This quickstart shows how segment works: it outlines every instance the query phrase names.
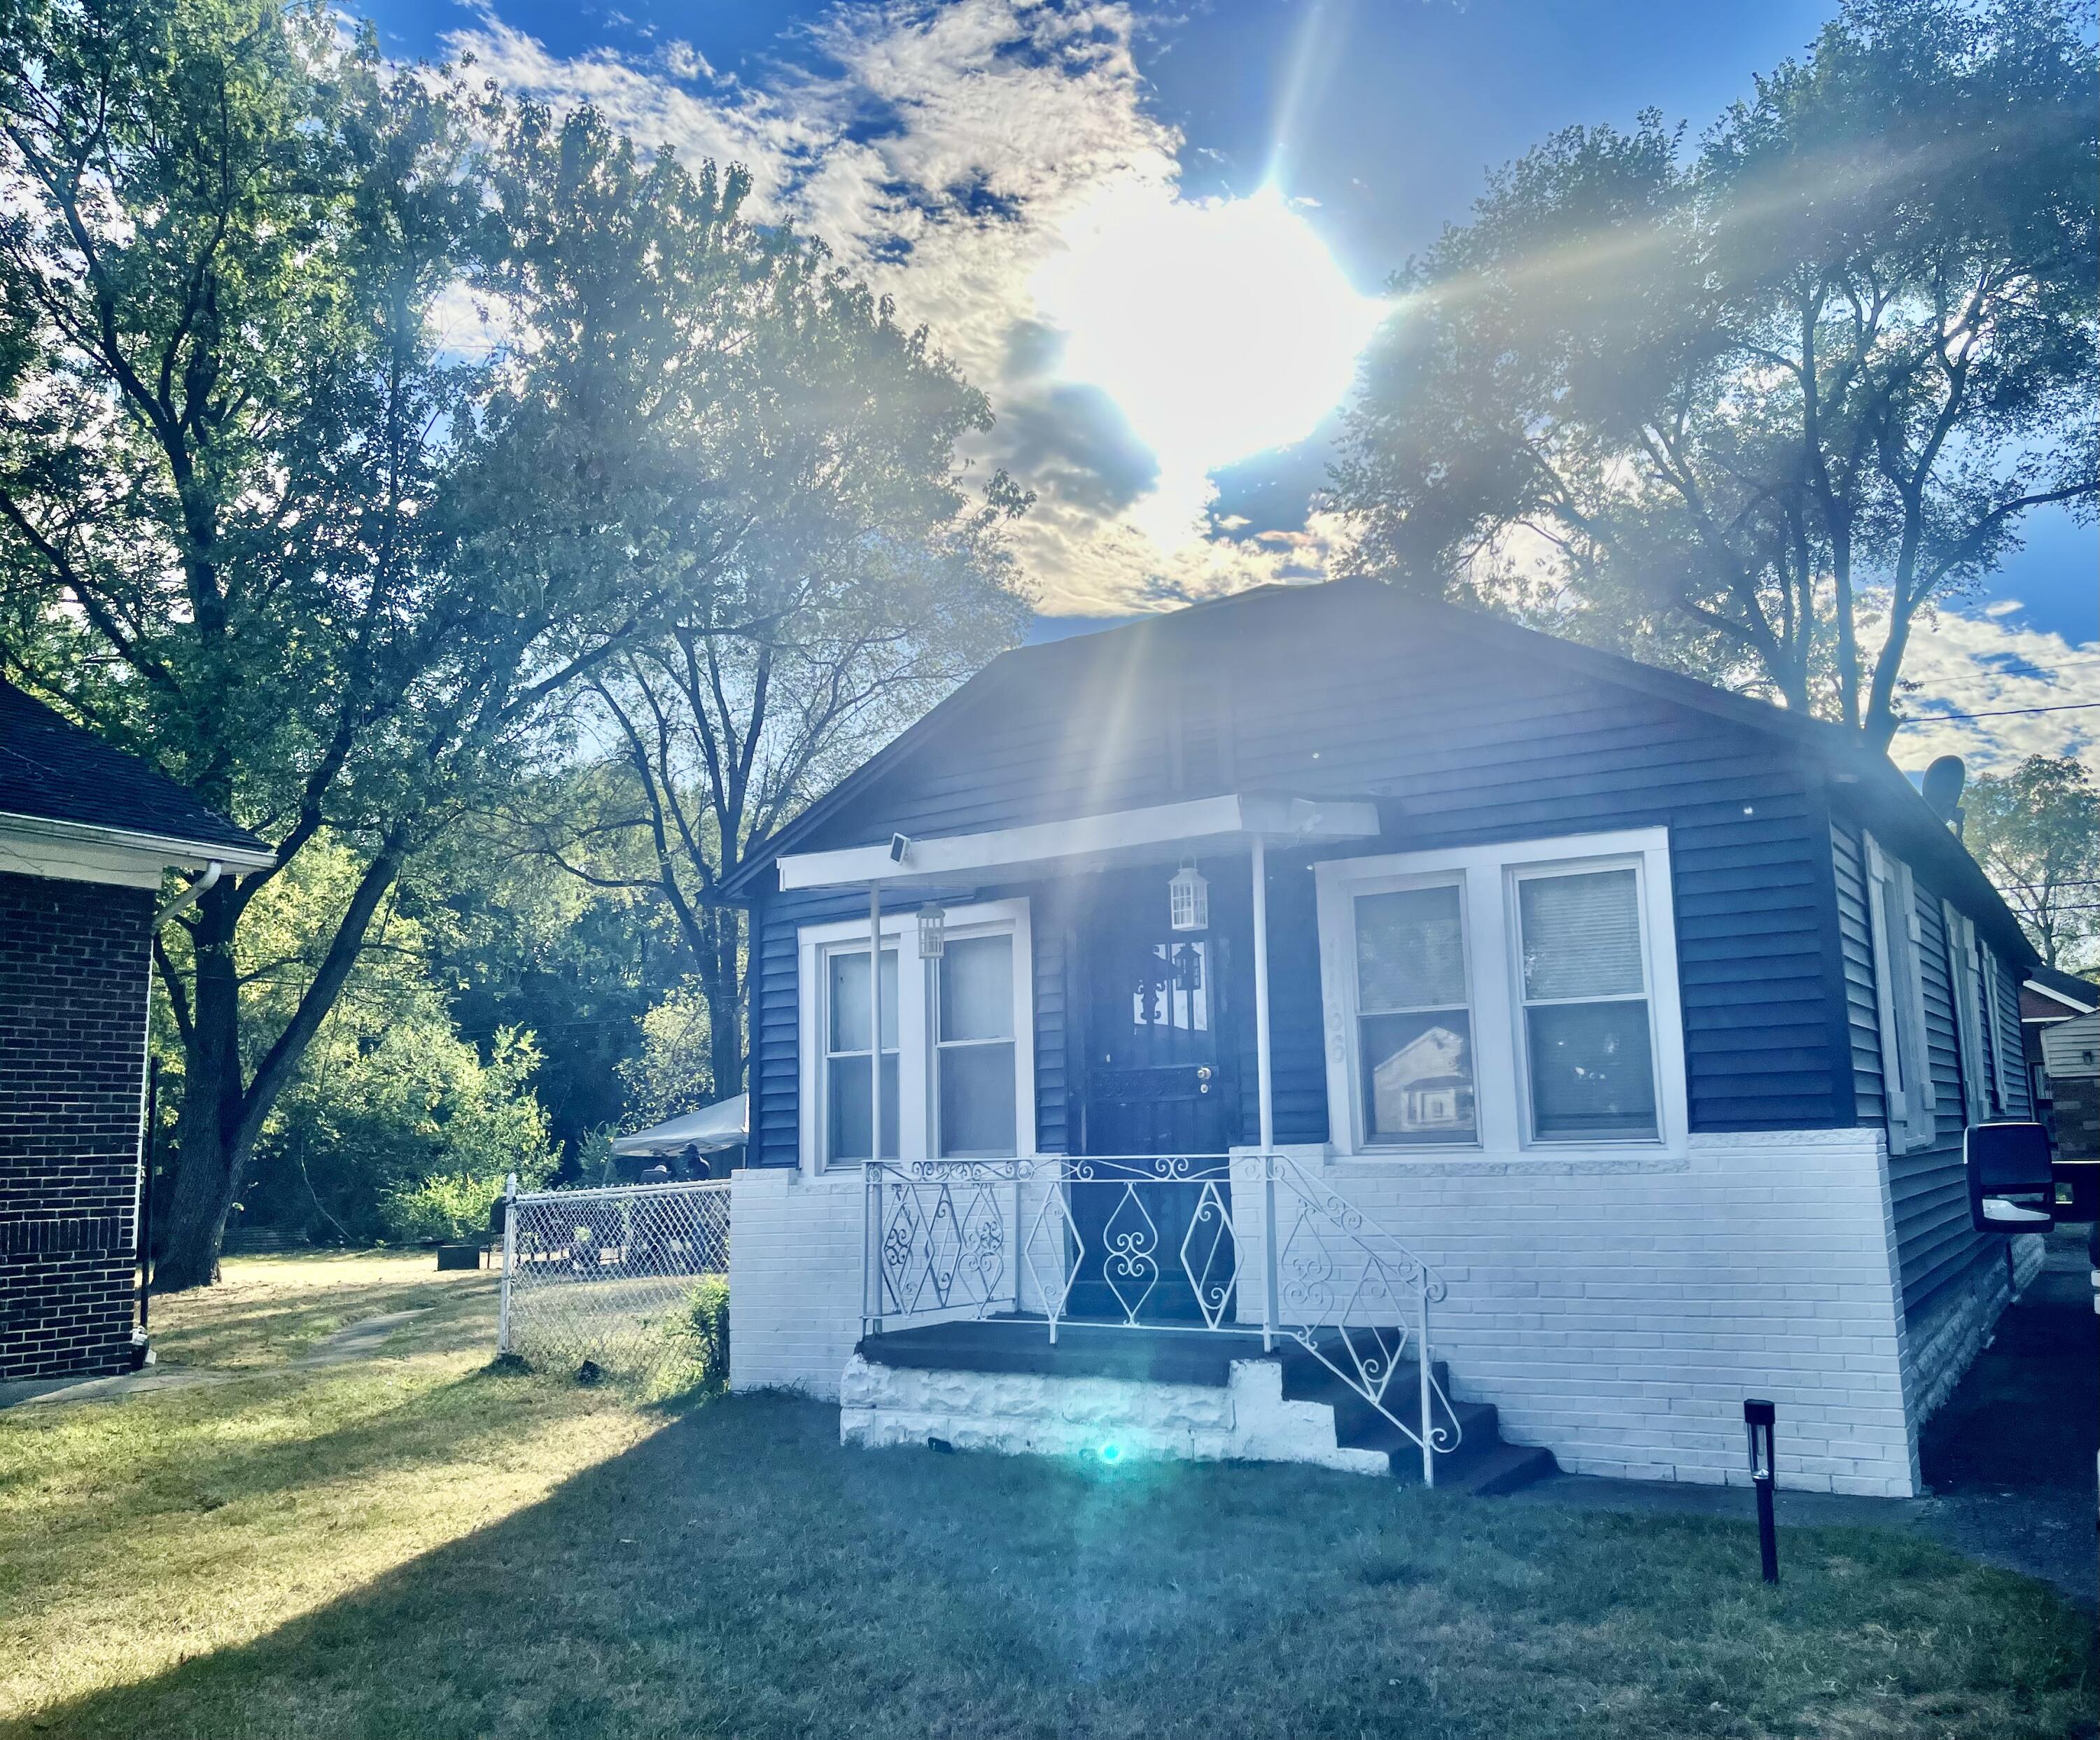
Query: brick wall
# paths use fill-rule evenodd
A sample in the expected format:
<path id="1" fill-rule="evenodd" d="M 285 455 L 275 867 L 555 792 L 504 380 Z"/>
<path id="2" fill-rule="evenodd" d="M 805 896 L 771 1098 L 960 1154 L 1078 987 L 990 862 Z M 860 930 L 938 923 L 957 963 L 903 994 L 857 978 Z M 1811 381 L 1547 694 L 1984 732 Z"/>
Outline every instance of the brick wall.
<path id="1" fill-rule="evenodd" d="M 793 1388 L 832 1401 L 838 1398 L 842 1373 L 862 1331 L 864 1214 L 862 1178 L 855 1171 L 807 1178 L 789 1168 L 752 1168 L 733 1174 L 730 1249 L 731 1385 L 734 1389 Z"/>
<path id="2" fill-rule="evenodd" d="M 2091 1160 L 2100 1157 L 2100 1080 L 2087 1076 L 2052 1077 L 2054 1131 L 2058 1156 L 2068 1160 Z"/>
<path id="3" fill-rule="evenodd" d="M 116 1371 L 124 1366 L 133 1318 L 133 1236 L 153 892 L 148 890 L 0 873 L 0 1380 Z"/>
<path id="4" fill-rule="evenodd" d="M 1885 1139 L 1876 1129 L 1693 1135 L 1687 1155 L 1569 1161 L 1325 1161 L 1318 1149 L 1292 1151 L 1311 1177 L 1330 1185 L 1437 1269 L 1449 1288 L 1433 1319 L 1432 1341 L 1461 1399 L 1497 1403 L 1509 1440 L 1546 1446 L 1576 1472 L 1710 1483 L 1747 1482 L 1741 1401 L 1755 1395 L 1779 1403 L 1779 1482 L 1791 1488 L 1904 1496 L 1917 1491 L 1921 1389 L 1948 1361 L 1914 1361 L 1899 1289 Z M 734 1385 L 791 1385 L 834 1399 L 858 1330 L 862 1266 L 861 1183 L 856 1174 L 807 1179 L 785 1168 L 737 1175 L 732 1266 Z M 1241 1220 L 1239 1310 L 1253 1319 L 1261 1311 L 1258 1214 Z M 1994 1318 L 2003 1296 L 1974 1301 L 1969 1328 Z M 1337 1273 L 1335 1297 L 1349 1297 L 1352 1277 Z"/>

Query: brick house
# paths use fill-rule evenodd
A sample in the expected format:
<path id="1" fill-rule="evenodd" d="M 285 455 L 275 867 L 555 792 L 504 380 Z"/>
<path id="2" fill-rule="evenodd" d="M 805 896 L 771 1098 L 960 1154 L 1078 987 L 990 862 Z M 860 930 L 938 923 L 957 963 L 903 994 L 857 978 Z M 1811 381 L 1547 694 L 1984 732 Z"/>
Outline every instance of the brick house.
<path id="1" fill-rule="evenodd" d="M 270 850 L 141 761 L 117 751 L 0 680 L 0 1380 L 107 1373 L 125 1367 L 130 1346 L 152 937 L 163 873 L 170 866 L 204 874 L 268 866 Z"/>

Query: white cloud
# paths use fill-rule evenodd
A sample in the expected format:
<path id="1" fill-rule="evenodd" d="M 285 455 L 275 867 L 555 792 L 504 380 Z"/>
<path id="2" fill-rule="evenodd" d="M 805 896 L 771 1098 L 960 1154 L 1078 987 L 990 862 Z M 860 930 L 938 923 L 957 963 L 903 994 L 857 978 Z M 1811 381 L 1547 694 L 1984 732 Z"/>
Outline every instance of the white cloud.
<path id="1" fill-rule="evenodd" d="M 1900 767 L 1915 772 L 1943 753 L 1963 755 L 1973 773 L 2005 773 L 2028 755 L 2076 755 L 2100 777 L 2100 707 L 2026 712 L 2018 709 L 2059 708 L 2100 702 L 2100 640 L 2073 645 L 2059 634 L 2017 625 L 2006 619 L 2021 606 L 2000 600 L 1975 615 L 1948 609 L 1914 628 L 1904 675 L 1919 685 L 1903 703 L 1912 720 L 1897 734 L 1891 753 Z M 1988 719 L 1935 720 L 1934 715 L 1989 713 Z"/>
<path id="2" fill-rule="evenodd" d="M 1206 480 L 1163 475 L 1133 461 L 1129 429 L 1073 399 L 1031 286 L 1090 212 L 1107 205 L 1179 212 L 1178 134 L 1145 112 L 1131 8 L 1119 2 L 1050 6 L 1034 0 L 894 1 L 840 7 L 804 34 L 819 72 L 783 64 L 761 84 L 722 77 L 683 43 L 635 57 L 606 47 L 564 58 L 488 11 L 445 42 L 507 90 L 562 108 L 590 102 L 644 146 L 749 168 L 755 216 L 790 220 L 825 240 L 852 270 L 898 302 L 992 399 L 999 425 L 967 455 L 981 469 L 1005 464 L 1039 498 L 1015 541 L 1046 611 L 1116 613 L 1273 579 L 1317 577 L 1335 531 L 1330 525 L 1268 540 L 1185 535 L 1209 491 Z"/>
<path id="3" fill-rule="evenodd" d="M 446 42 L 505 89 L 563 108 L 590 101 L 642 145 L 750 169 L 756 216 L 792 221 L 818 236 L 935 339 L 991 397 L 1000 424 L 968 456 L 982 469 L 1006 464 L 1039 499 L 1015 531 L 1016 549 L 1049 613 L 1117 615 L 1260 584 L 1317 579 L 1328 571 L 1347 535 L 1336 516 L 1316 512 L 1302 531 L 1247 535 L 1245 522 L 1216 524 L 1193 541 L 1177 535 L 1203 491 L 1150 465 L 1127 421 L 1064 380 L 1032 286 L 1103 202 L 1164 213 L 1180 210 L 1178 133 L 1146 112 L 1132 8 L 1118 0 L 885 0 L 841 7 L 783 44 L 772 70 L 741 78 L 721 73 L 682 41 L 629 55 L 607 48 L 562 57 L 488 11 Z M 2018 606 L 2001 600 L 1919 627 L 1906 672 L 1921 686 L 1904 702 L 1910 713 L 1991 711 L 2100 698 L 2100 648 L 2014 624 Z M 1978 771 L 2002 770 L 2027 753 L 2079 754 L 2100 770 L 2100 711 L 2041 713 L 1906 725 L 1895 744 L 1899 764 L 1914 771 L 1939 753 L 1961 752 Z M 445 324 L 465 338 L 479 323 L 463 297 L 444 309 Z M 1503 555 L 1536 587 L 1535 551 L 1514 540 Z M 818 71 L 792 64 L 803 47 Z"/>

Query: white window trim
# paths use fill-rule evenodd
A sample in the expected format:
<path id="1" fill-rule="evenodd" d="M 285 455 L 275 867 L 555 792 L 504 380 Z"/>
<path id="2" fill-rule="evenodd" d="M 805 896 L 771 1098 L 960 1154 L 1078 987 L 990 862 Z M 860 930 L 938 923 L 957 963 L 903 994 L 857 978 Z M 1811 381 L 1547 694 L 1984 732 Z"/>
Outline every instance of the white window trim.
<path id="1" fill-rule="evenodd" d="M 1901 1152 L 1930 1146 L 1936 1139 L 1935 1099 L 1923 1001 L 1922 933 L 1913 877 L 1908 865 L 1885 853 L 1871 835 L 1863 835 L 1867 864 L 1869 927 L 1873 942 L 1885 1112 L 1891 1146 Z M 1891 894 L 1905 923 L 1891 932 L 1886 906 Z"/>
<path id="2" fill-rule="evenodd" d="M 1667 829 L 1657 828 L 1325 861 L 1316 866 L 1331 1151 L 1338 1156 L 1394 1162 L 1446 1161 L 1455 1156 L 1551 1161 L 1626 1153 L 1681 1156 L 1688 1148 L 1688 1099 Z M 1529 1136 L 1512 872 L 1630 867 L 1638 870 L 1660 1135 L 1604 1142 L 1536 1141 Z M 1365 1140 L 1357 1078 L 1358 1020 L 1353 905 L 1357 895 L 1454 880 L 1461 880 L 1472 1024 L 1478 1139 L 1446 1144 L 1376 1144 Z"/>
<path id="3" fill-rule="evenodd" d="M 797 932 L 797 976 L 800 1159 L 804 1174 L 857 1172 L 860 1161 L 827 1163 L 824 1151 L 827 962 L 834 953 L 866 954 L 870 929 L 865 918 L 802 926 Z M 898 949 L 898 1125 L 900 1161 L 929 1159 L 934 1121 L 932 975 L 938 963 L 920 960 L 917 951 L 916 908 L 881 915 L 883 945 Z M 948 939 L 1002 933 L 1013 936 L 1014 1044 L 1017 1153 L 1034 1153 L 1037 1138 L 1034 1060 L 1033 958 L 1029 901 L 1018 898 L 949 907 L 943 928 Z"/>

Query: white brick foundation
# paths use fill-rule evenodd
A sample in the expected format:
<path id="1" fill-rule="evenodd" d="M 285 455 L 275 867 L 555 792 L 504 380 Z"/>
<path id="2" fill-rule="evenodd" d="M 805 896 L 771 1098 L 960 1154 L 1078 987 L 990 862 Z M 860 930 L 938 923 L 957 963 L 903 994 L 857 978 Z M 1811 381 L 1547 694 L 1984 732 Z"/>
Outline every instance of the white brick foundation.
<path id="1" fill-rule="evenodd" d="M 1332 1408 L 1323 1403 L 1284 1400 L 1279 1362 L 1233 1361 L 1226 1386 L 902 1368 L 870 1363 L 856 1355 L 845 1365 L 841 1388 L 840 1441 L 854 1446 L 922 1445 L 934 1436 L 957 1447 L 1020 1454 L 1079 1455 L 1111 1443 L 1132 1457 L 1304 1462 L 1342 1470 L 1383 1475 L 1389 1471 L 1386 1454 L 1337 1447 Z"/>
<path id="2" fill-rule="evenodd" d="M 1692 1135 L 1686 1156 L 1569 1160 L 1323 1161 L 1317 1150 L 1289 1152 L 1442 1274 L 1449 1291 L 1432 1320 L 1433 1352 L 1449 1361 L 1456 1396 L 1497 1404 L 1506 1440 L 1550 1447 L 1566 1469 L 1621 1478 L 1748 1483 L 1741 1402 L 1754 1395 L 1778 1404 L 1779 1483 L 1790 1488 L 1908 1496 L 1918 1485 L 1906 1399 L 1895 1236 L 1882 1133 L 1874 1129 Z M 1242 1315 L 1260 1315 L 1259 1252 L 1243 1256 Z"/>
<path id="3" fill-rule="evenodd" d="M 1458 1397 L 1497 1404 L 1507 1440 L 1550 1447 L 1566 1469 L 1603 1475 L 1735 1484 L 1747 1481 L 1740 1404 L 1749 1395 L 1777 1403 L 1780 1484 L 1788 1487 L 1895 1496 L 1917 1492 L 1916 1432 L 1935 1387 L 1950 1384 L 1986 1334 L 1997 1305 L 1979 1296 L 1953 1338 L 1935 1319 L 1929 1346 L 1904 1324 L 1883 1134 L 1871 1129 L 1692 1136 L 1684 1156 L 1554 1161 L 1327 1161 L 1315 1149 L 1293 1156 L 1440 1271 L 1449 1288 L 1432 1322 L 1433 1353 L 1448 1360 Z M 810 1179 L 785 1169 L 738 1173 L 734 1200 L 732 1383 L 738 1389 L 787 1385 L 835 1399 L 860 1329 L 862 1183 L 855 1174 Z M 898 1435 L 964 1441 L 981 1406 L 949 1411 L 926 1399 L 885 1409 L 914 1422 Z M 1261 1314 L 1259 1212 L 1236 1204 L 1242 1234 L 1241 1315 Z"/>
<path id="4" fill-rule="evenodd" d="M 745 1169 L 733 1174 L 730 1240 L 731 1388 L 738 1390 L 775 1387 L 796 1388 L 824 1400 L 837 1399 L 841 1373 L 861 1334 L 863 1220 L 862 1181 L 857 1172 L 807 1178 L 790 1168 Z"/>

